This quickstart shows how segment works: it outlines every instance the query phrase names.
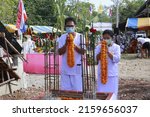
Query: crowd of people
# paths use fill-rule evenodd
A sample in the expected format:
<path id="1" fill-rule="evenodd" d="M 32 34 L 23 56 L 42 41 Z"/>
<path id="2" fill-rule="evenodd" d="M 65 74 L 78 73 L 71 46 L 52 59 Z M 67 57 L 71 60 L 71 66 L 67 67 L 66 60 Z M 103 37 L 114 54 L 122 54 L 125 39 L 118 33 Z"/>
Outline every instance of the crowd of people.
<path id="1" fill-rule="evenodd" d="M 119 46 L 120 44 L 121 53 L 132 53 L 137 54 L 137 57 L 140 58 L 150 58 L 150 38 L 145 37 L 141 36 L 137 36 L 137 37 L 134 35 L 135 36 L 131 35 L 125 34 L 121 34 L 114 37 L 114 42 L 118 44 Z"/>

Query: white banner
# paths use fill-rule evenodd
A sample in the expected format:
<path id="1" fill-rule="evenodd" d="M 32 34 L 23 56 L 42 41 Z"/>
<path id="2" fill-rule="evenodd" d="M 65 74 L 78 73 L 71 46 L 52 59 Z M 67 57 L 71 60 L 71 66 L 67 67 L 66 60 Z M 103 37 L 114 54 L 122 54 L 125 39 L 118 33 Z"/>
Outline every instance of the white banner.
<path id="1" fill-rule="evenodd" d="M 93 23 L 93 26 L 96 30 L 101 31 L 108 30 L 112 30 L 112 23 L 106 22 L 96 22 L 98 23 Z"/>
<path id="2" fill-rule="evenodd" d="M 104 101 L 100 100 L 90 101 L 68 101 L 70 100 L 63 101 L 53 100 L 55 101 L 50 100 L 46 100 L 40 101 L 42 100 L 39 100 L 35 101 L 0 101 L 0 116 L 3 117 L 141 117 L 146 116 L 148 117 L 150 115 L 150 111 L 149 104 L 150 106 L 150 101 Z"/>

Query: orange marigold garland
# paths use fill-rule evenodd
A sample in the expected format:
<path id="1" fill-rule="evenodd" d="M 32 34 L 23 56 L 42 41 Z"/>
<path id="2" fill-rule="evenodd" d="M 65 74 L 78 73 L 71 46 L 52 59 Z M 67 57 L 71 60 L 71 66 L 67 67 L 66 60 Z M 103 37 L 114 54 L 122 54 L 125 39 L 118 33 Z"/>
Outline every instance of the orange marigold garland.
<path id="1" fill-rule="evenodd" d="M 106 84 L 108 79 L 108 68 L 107 55 L 108 50 L 107 46 L 107 42 L 105 40 L 101 42 L 101 54 L 100 59 L 101 63 L 100 61 L 101 65 L 101 80 L 102 84 Z"/>
<path id="2" fill-rule="evenodd" d="M 68 43 L 67 48 L 67 63 L 69 67 L 73 67 L 75 65 L 74 54 L 74 42 L 73 44 L 74 38 L 72 34 L 70 34 L 66 37 L 68 38 L 67 45 Z"/>

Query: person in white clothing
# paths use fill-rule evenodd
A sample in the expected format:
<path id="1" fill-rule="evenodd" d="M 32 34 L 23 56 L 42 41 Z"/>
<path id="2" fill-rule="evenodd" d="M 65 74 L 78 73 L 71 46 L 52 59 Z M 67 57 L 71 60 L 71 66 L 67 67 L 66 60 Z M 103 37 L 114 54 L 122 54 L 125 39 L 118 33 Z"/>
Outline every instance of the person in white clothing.
<path id="1" fill-rule="evenodd" d="M 82 79 L 81 62 L 81 55 L 84 54 L 85 50 L 85 49 L 80 48 L 80 45 L 81 41 L 80 43 L 81 38 L 80 40 L 81 35 L 80 34 L 75 32 L 75 28 L 76 22 L 72 17 L 68 17 L 67 19 L 66 17 L 65 24 L 66 31 L 67 33 L 62 35 L 59 39 L 58 42 L 58 51 L 59 55 L 62 55 L 62 61 L 61 78 L 61 90 L 79 91 L 82 91 Z M 69 67 L 67 63 L 67 50 L 68 52 L 67 47 L 67 38 L 68 34 L 70 34 L 71 33 L 74 37 L 74 48 L 75 52 L 74 50 L 75 65 L 73 67 Z"/>
<path id="2" fill-rule="evenodd" d="M 95 58 L 98 62 L 98 73 L 97 77 L 98 75 L 97 82 L 97 92 L 112 92 L 114 97 L 113 98 L 113 99 L 117 99 L 118 92 L 118 88 L 119 80 L 118 82 L 119 78 L 118 80 L 119 73 L 118 64 L 120 60 L 121 57 L 120 46 L 116 44 L 112 41 L 113 36 L 113 32 L 110 30 L 105 30 L 103 33 L 103 39 L 105 39 L 107 43 L 108 49 L 107 57 L 108 65 L 108 80 L 106 84 L 103 84 L 101 81 L 101 63 L 100 59 L 101 53 L 101 45 L 100 43 L 97 47 L 96 45 L 95 54 Z"/>
<path id="3" fill-rule="evenodd" d="M 141 51 L 141 57 L 144 58 L 150 58 L 150 39 L 148 38 L 139 38 L 137 39 L 139 44 L 140 42 L 142 44 Z M 144 55 L 145 55 L 145 56 L 144 57 Z"/>
<path id="4" fill-rule="evenodd" d="M 36 48 L 35 43 L 35 42 L 31 40 L 31 36 L 30 35 L 26 35 L 27 40 L 25 42 L 24 41 L 22 46 L 23 48 L 23 52 L 25 56 L 27 53 L 32 54 L 30 53 L 34 53 L 34 48 Z"/>

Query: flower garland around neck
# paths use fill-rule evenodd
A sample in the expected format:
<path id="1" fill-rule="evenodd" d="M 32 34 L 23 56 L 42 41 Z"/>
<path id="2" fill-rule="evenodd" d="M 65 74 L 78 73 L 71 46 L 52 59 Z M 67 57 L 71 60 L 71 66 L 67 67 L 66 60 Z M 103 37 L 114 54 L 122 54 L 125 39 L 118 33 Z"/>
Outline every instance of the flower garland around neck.
<path id="1" fill-rule="evenodd" d="M 67 63 L 69 67 L 73 67 L 75 64 L 74 51 L 74 36 L 72 34 L 68 34 L 67 39 Z"/>
<path id="2" fill-rule="evenodd" d="M 107 54 L 108 50 L 107 46 L 107 42 L 105 40 L 101 42 L 101 54 L 100 59 L 101 63 L 100 61 L 101 65 L 100 63 L 101 67 L 101 82 L 102 84 L 106 84 L 108 79 L 108 67 Z"/>

